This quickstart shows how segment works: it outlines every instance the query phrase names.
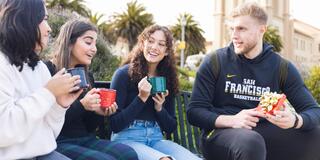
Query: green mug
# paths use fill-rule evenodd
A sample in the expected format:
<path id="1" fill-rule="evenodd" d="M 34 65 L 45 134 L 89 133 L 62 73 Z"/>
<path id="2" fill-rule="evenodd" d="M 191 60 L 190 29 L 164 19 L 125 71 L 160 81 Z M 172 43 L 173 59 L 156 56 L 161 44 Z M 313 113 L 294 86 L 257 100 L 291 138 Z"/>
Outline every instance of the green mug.
<path id="1" fill-rule="evenodd" d="M 155 77 L 152 77 L 148 78 L 148 82 L 152 85 L 151 94 L 154 95 L 158 93 L 165 93 L 166 91 L 166 81 L 165 77 L 159 76 Z"/>

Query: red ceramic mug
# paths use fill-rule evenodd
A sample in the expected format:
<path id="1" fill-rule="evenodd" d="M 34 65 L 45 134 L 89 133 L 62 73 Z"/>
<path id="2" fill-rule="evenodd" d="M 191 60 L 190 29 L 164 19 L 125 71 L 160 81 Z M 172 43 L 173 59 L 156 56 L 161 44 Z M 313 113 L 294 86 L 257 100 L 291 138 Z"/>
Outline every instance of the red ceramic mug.
<path id="1" fill-rule="evenodd" d="M 111 106 L 115 101 L 116 97 L 116 90 L 112 89 L 101 88 L 99 92 L 100 98 L 101 99 L 100 104 L 102 108 L 107 108 Z"/>

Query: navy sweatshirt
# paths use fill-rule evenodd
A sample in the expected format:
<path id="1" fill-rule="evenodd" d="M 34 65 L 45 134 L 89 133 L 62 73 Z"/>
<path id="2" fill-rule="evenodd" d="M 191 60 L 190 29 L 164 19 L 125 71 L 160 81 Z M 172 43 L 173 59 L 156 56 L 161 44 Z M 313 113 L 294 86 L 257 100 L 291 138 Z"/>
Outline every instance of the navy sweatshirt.
<path id="1" fill-rule="evenodd" d="M 280 92 L 279 80 L 280 62 L 281 56 L 272 51 L 272 46 L 267 44 L 263 44 L 263 52 L 253 59 L 247 59 L 242 55 L 238 55 L 234 52 L 232 43 L 228 47 L 217 50 L 218 59 L 220 63 L 220 71 L 217 77 L 214 76 L 213 71 L 213 66 L 210 56 L 207 56 L 202 63 L 197 73 L 195 82 L 192 93 L 191 99 L 187 109 L 187 114 L 188 120 L 191 124 L 207 130 L 211 130 L 215 128 L 214 124 L 216 119 L 219 115 L 235 115 L 243 109 L 249 109 L 254 108 L 258 105 L 260 96 L 265 92 Z M 283 92 L 295 109 L 303 118 L 303 125 L 301 129 L 304 130 L 311 129 L 320 123 L 320 108 L 304 84 L 302 79 L 297 70 L 292 63 L 289 63 L 288 68 L 288 74 L 284 85 Z"/>
<path id="2" fill-rule="evenodd" d="M 85 96 L 86 92 L 83 92 L 71 105 L 69 109 L 67 110 L 65 118 L 65 122 L 61 131 L 57 139 L 60 140 L 64 139 L 73 138 L 83 137 L 95 134 L 96 129 L 100 123 L 103 123 L 104 117 L 96 114 L 95 112 L 85 110 L 83 105 L 81 104 L 80 100 Z M 45 62 L 50 72 L 52 76 L 53 75 L 57 72 L 56 69 L 55 65 L 49 61 Z M 92 85 L 93 87 L 94 79 L 92 74 L 88 74 L 88 79 L 90 83 L 91 87 Z"/>
<path id="3" fill-rule="evenodd" d="M 134 83 L 129 76 L 128 71 L 130 65 L 125 65 L 116 70 L 113 76 L 110 88 L 115 89 L 117 92 L 116 100 L 118 107 L 117 112 L 109 117 L 110 126 L 113 132 L 118 132 L 126 128 L 135 120 L 139 120 L 156 121 L 159 125 L 162 131 L 164 131 L 167 133 L 172 133 L 176 129 L 177 125 L 175 114 L 175 98 L 169 91 L 169 95 L 165 99 L 162 110 L 158 113 L 154 108 L 154 102 L 151 96 L 150 96 L 145 103 L 138 97 L 138 84 Z"/>

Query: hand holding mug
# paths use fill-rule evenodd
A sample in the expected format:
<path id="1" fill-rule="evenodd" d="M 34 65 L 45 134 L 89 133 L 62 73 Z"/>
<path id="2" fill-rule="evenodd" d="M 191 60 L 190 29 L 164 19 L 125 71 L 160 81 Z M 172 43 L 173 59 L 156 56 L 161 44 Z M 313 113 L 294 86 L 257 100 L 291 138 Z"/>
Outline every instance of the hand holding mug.
<path id="1" fill-rule="evenodd" d="M 88 92 L 86 94 L 80 101 L 83 106 L 84 106 L 85 110 L 90 111 L 95 111 L 99 109 L 100 107 L 100 95 L 98 94 L 99 90 L 95 88 L 92 89 Z"/>
<path id="2" fill-rule="evenodd" d="M 165 97 L 169 95 L 169 91 L 167 89 L 165 93 L 160 93 L 154 94 L 156 95 L 151 98 L 154 100 L 155 104 L 155 110 L 159 112 L 162 110 L 162 106 L 165 101 Z"/>
<path id="3" fill-rule="evenodd" d="M 99 107 L 99 109 L 95 111 L 97 114 L 104 116 L 109 116 L 113 114 L 117 111 L 118 106 L 117 105 L 115 101 L 113 104 L 112 104 L 108 107 L 107 108 Z"/>
<path id="4" fill-rule="evenodd" d="M 65 74 L 65 69 L 62 69 L 56 73 L 48 82 L 45 86 L 56 98 L 58 104 L 64 107 L 66 107 L 70 105 L 80 94 L 82 91 L 77 92 L 74 94 L 69 95 L 71 91 L 72 92 L 80 89 L 79 88 L 77 85 L 81 82 L 81 81 L 79 76 L 71 76 L 69 73 Z"/>
<path id="5" fill-rule="evenodd" d="M 77 76 L 76 75 L 80 77 L 81 82 L 78 84 L 76 85 L 80 88 L 87 88 L 89 87 L 89 83 L 87 81 L 86 75 L 84 67 L 77 67 L 73 68 L 67 69 L 67 73 L 69 73 L 73 76 Z"/>
<path id="6" fill-rule="evenodd" d="M 69 74 L 65 74 L 65 69 L 62 69 L 56 73 L 47 83 L 45 86 L 45 88 L 46 88 L 53 93 L 55 97 L 65 94 L 66 94 L 76 89 L 79 89 L 76 85 L 80 83 L 80 81 L 81 81 L 79 76 L 72 76 Z"/>
<path id="7" fill-rule="evenodd" d="M 139 92 L 138 97 L 144 102 L 146 102 L 151 92 L 151 88 L 152 88 L 151 84 L 148 82 L 147 77 L 147 76 L 143 78 L 138 84 L 138 88 Z"/>

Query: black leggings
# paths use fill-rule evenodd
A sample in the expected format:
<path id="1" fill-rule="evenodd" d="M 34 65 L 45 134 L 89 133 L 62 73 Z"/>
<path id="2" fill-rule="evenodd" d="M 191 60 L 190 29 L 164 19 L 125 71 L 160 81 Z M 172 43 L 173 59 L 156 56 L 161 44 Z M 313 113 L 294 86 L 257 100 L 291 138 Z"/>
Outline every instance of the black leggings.
<path id="1" fill-rule="evenodd" d="M 246 129 L 234 129 L 230 128 L 226 129 L 216 129 L 209 137 L 207 132 L 202 134 L 200 147 L 206 160 L 278 160 L 320 160 L 320 126 L 308 131 L 303 131 L 292 129 L 282 129 L 268 122 L 258 123 L 258 126 L 252 130 Z"/>

